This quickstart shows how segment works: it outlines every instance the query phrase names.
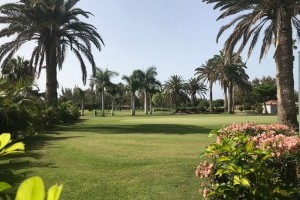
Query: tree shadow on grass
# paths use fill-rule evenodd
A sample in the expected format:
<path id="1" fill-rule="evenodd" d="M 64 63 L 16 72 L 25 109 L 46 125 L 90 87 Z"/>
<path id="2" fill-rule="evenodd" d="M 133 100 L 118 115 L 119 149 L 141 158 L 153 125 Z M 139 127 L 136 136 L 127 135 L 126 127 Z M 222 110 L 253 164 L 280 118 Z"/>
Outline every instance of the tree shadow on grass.
<path id="1" fill-rule="evenodd" d="M 13 155 L 4 156 L 0 158 L 0 182 L 6 182 L 15 187 L 7 192 L 11 197 L 15 195 L 16 189 L 19 184 L 26 178 L 26 174 L 31 173 L 32 168 L 38 167 L 39 168 L 45 167 L 46 168 L 56 168 L 54 163 L 49 162 L 47 163 L 39 161 L 40 157 L 47 156 L 41 151 L 46 145 L 49 148 L 58 148 L 54 146 L 49 147 L 50 142 L 54 141 L 63 140 L 74 138 L 74 136 L 70 137 L 64 137 L 51 134 L 43 134 L 27 137 L 23 140 L 19 140 L 25 143 L 25 153 Z M 0 195 L 0 199 L 7 199 L 3 197 L 5 196 Z M 21 173 L 18 171 L 22 171 Z M 79 137 L 81 136 L 76 136 Z"/>
<path id="2" fill-rule="evenodd" d="M 188 134 L 207 134 L 212 130 L 211 128 L 191 125 L 173 124 L 143 124 L 111 125 L 113 124 L 107 125 L 100 124 L 98 125 L 83 125 L 77 124 L 72 126 L 66 127 L 61 127 L 61 130 L 66 131 L 71 131 L 90 132 L 102 134 L 177 134 L 181 135 Z"/>

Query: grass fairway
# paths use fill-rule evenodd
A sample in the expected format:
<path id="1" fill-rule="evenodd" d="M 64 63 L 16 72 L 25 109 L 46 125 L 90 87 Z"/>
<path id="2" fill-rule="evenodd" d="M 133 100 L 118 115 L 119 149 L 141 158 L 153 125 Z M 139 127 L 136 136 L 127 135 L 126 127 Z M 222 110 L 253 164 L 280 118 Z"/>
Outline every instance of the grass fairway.
<path id="1" fill-rule="evenodd" d="M 62 127 L 57 131 L 46 134 L 28 138 L 26 142 L 27 153 L 14 159 L 9 163 L 0 166 L 13 169 L 15 181 L 20 181 L 25 178 L 23 174 L 27 176 L 39 175 L 45 180 L 47 187 L 55 183 L 63 183 L 63 190 L 62 199 L 79 200 L 86 199 L 90 200 L 139 199 L 181 199 L 201 199 L 198 189 L 199 184 L 194 172 L 199 160 L 199 155 L 207 145 L 214 141 L 214 138 L 208 138 L 207 133 L 212 129 L 216 129 L 230 123 L 253 121 L 259 123 L 272 123 L 276 121 L 276 116 L 198 115 L 151 115 L 146 116 L 139 114 L 133 117 L 128 116 L 128 112 L 123 111 L 123 115 L 117 112 L 115 117 L 96 117 L 88 116 L 82 117 L 80 122 L 72 126 Z"/>

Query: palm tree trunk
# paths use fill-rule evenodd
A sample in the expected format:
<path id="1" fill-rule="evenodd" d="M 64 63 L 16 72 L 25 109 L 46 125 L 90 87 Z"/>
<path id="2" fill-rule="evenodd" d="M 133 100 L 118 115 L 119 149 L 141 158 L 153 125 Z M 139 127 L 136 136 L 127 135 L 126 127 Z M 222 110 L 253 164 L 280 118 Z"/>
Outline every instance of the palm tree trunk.
<path id="1" fill-rule="evenodd" d="M 230 81 L 228 85 L 228 113 L 232 114 L 233 112 L 233 83 Z"/>
<path id="2" fill-rule="evenodd" d="M 84 98 L 82 98 L 81 101 L 81 116 L 84 116 Z"/>
<path id="3" fill-rule="evenodd" d="M 209 111 L 211 114 L 213 111 L 212 107 L 213 97 L 212 90 L 213 86 L 213 82 L 211 82 L 209 83 L 210 93 L 210 97 L 209 104 L 210 102 Z"/>
<path id="4" fill-rule="evenodd" d="M 148 98 L 147 93 L 147 91 L 144 91 L 144 110 L 145 114 L 148 114 L 147 101 L 147 96 Z"/>
<path id="5" fill-rule="evenodd" d="M 286 125 L 293 129 L 298 130 L 299 126 L 297 119 L 296 109 L 294 97 L 294 88 L 293 65 L 293 55 L 292 44 L 293 40 L 292 35 L 291 16 L 282 9 L 279 11 L 277 11 L 277 20 L 275 20 L 276 26 L 276 34 L 275 32 L 276 46 L 275 58 L 276 66 L 276 76 L 278 108 L 278 113 L 277 115 L 279 123 Z"/>
<path id="6" fill-rule="evenodd" d="M 102 110 L 102 116 L 105 116 L 104 109 L 104 89 L 101 93 L 102 109 L 101 107 L 101 112 Z"/>
<path id="7" fill-rule="evenodd" d="M 131 92 L 131 114 L 132 116 L 135 115 L 135 103 L 134 92 Z"/>
<path id="8" fill-rule="evenodd" d="M 111 116 L 114 116 L 114 98 L 112 97 L 111 110 Z"/>
<path id="9" fill-rule="evenodd" d="M 194 106 L 195 106 L 196 100 L 196 93 L 193 92 L 191 96 L 191 105 Z"/>
<path id="10" fill-rule="evenodd" d="M 57 78 L 57 66 L 56 47 L 56 42 L 51 41 L 50 40 L 46 46 L 46 95 L 45 93 L 46 101 L 47 106 L 51 106 L 56 107 L 57 105 L 57 89 L 58 85 Z"/>
<path id="11" fill-rule="evenodd" d="M 151 93 L 149 96 L 149 112 L 151 115 L 153 111 L 152 104 Z"/>
<path id="12" fill-rule="evenodd" d="M 228 112 L 228 95 L 227 88 L 228 90 L 227 85 L 224 85 L 224 89 L 223 87 L 224 93 L 224 112 Z"/>

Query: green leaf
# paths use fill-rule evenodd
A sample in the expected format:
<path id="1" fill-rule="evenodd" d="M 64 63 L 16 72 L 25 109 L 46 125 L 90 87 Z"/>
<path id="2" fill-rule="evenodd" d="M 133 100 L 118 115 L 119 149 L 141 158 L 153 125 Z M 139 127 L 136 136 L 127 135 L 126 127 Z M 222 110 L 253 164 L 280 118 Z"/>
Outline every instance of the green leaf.
<path id="1" fill-rule="evenodd" d="M 39 177 L 36 176 L 34 177 L 29 178 L 22 182 L 18 189 L 17 194 L 15 200 L 44 200 L 45 196 L 45 192 L 43 180 Z"/>
<path id="2" fill-rule="evenodd" d="M 5 155 L 15 153 L 23 153 L 23 152 L 25 148 L 25 146 L 23 142 L 19 142 L 17 143 L 16 143 L 12 145 L 11 145 L 5 149 L 3 150 L 2 151 L 0 154 Z"/>
<path id="3" fill-rule="evenodd" d="M 6 145 L 10 143 L 11 142 L 10 138 L 11 140 L 11 135 L 8 133 L 4 133 L 0 135 L 0 150 L 3 149 Z"/>
<path id="4" fill-rule="evenodd" d="M 47 198 L 47 200 L 59 200 L 59 199 L 62 189 L 63 186 L 62 185 L 58 186 L 57 184 L 55 185 L 53 185 L 50 189 L 49 187 Z"/>
<path id="5" fill-rule="evenodd" d="M 0 182 L 0 192 L 2 192 L 6 190 L 11 188 L 11 185 L 7 184 L 9 183 L 4 182 Z"/>
<path id="6" fill-rule="evenodd" d="M 276 187 L 273 191 L 273 193 L 277 193 L 281 195 L 281 196 L 285 196 L 285 197 L 289 196 L 289 193 L 285 190 L 281 189 L 278 187 Z"/>
<path id="7" fill-rule="evenodd" d="M 240 185 L 240 180 L 239 176 L 236 176 L 236 174 L 233 178 L 233 185 Z"/>
<path id="8" fill-rule="evenodd" d="M 250 187 L 250 182 L 247 178 L 243 177 L 245 178 L 241 178 L 240 181 L 241 184 L 246 187 Z"/>
<path id="9" fill-rule="evenodd" d="M 222 156 L 218 158 L 217 161 L 218 162 L 222 162 L 230 160 L 230 158 L 226 156 Z"/>

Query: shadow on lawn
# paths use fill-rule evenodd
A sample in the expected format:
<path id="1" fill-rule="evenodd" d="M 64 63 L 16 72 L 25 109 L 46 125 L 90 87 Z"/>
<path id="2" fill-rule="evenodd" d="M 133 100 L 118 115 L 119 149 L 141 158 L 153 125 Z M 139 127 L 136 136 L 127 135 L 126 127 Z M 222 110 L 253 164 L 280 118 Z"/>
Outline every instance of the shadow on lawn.
<path id="1" fill-rule="evenodd" d="M 0 158 L 0 182 L 6 182 L 14 186 L 14 189 L 26 178 L 26 174 L 30 172 L 31 168 L 38 167 L 55 168 L 55 163 L 47 163 L 39 161 L 40 157 L 47 156 L 41 151 L 46 145 L 49 148 L 58 148 L 54 146 L 49 147 L 51 141 L 65 140 L 70 139 L 75 137 L 63 137 L 58 135 L 52 134 L 40 134 L 42 135 L 30 136 L 21 141 L 25 143 L 25 154 L 10 155 L 6 156 Z M 10 190 L 9 195 L 14 196 L 15 190 Z M 21 169 L 22 173 L 15 171 Z M 0 199 L 5 198 L 0 195 Z"/>
<path id="2" fill-rule="evenodd" d="M 84 131 L 102 134 L 178 134 L 182 135 L 187 134 L 208 134 L 212 129 L 205 127 L 191 125 L 173 124 L 141 124 L 117 125 L 119 124 L 114 125 L 110 124 L 111 125 L 105 125 L 101 124 L 97 125 L 87 125 L 77 124 L 72 126 L 66 127 L 62 127 L 62 129 L 60 130 L 67 131 Z"/>

